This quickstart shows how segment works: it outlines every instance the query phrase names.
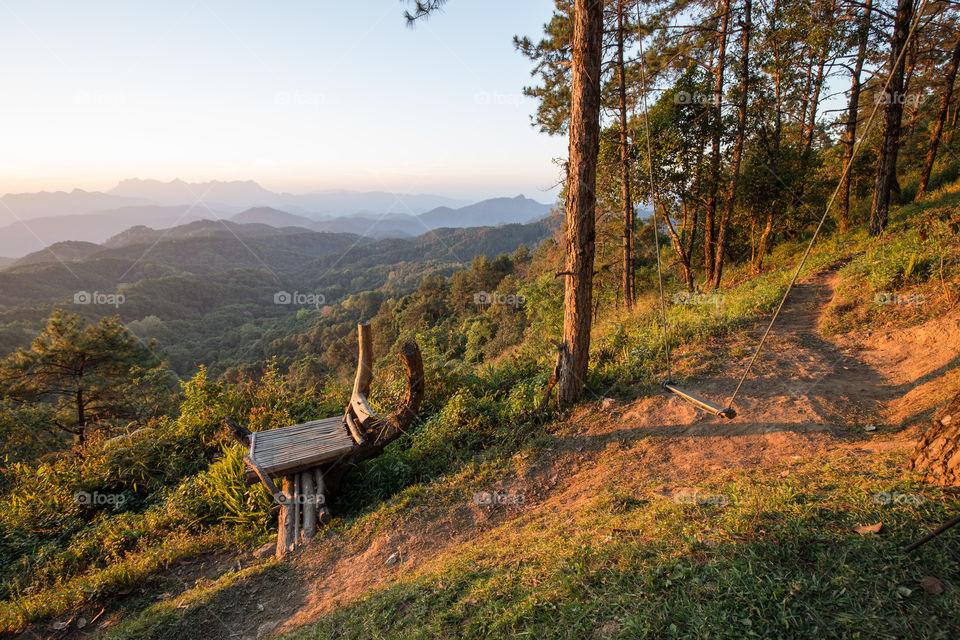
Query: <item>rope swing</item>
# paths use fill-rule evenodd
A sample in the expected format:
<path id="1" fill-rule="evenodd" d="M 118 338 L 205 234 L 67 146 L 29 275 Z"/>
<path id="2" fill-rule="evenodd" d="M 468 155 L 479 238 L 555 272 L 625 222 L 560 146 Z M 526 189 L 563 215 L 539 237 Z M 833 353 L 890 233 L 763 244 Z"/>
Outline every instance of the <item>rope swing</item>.
<path id="1" fill-rule="evenodd" d="M 672 381 L 671 360 L 669 345 L 669 330 L 666 312 L 659 238 L 659 227 L 656 210 L 658 201 L 653 170 L 647 100 L 647 91 L 642 39 L 642 34 L 639 40 L 639 53 L 644 116 L 654 231 L 666 370 L 666 379 L 661 383 L 663 387 L 694 405 L 722 418 L 731 419 L 737 415 L 733 404 L 756 361 L 806 262 L 838 195 L 841 186 L 848 177 L 858 154 L 874 122 L 882 101 L 877 100 L 861 136 L 852 150 L 851 158 L 826 206 L 813 235 L 784 293 L 736 387 L 724 406 L 682 389 Z M 918 25 L 927 1 L 923 0 L 918 9 L 902 49 L 885 82 L 881 94 L 886 94 L 895 71 L 900 65 Z M 662 212 L 668 216 L 665 205 Z M 638 29 L 640 20 L 638 5 Z"/>

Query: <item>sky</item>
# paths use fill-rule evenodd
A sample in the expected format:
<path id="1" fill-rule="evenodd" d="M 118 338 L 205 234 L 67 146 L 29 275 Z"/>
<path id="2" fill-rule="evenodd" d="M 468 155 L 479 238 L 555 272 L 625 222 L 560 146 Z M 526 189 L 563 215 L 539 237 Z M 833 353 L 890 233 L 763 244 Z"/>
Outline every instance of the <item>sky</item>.
<path id="1" fill-rule="evenodd" d="M 548 203 L 556 193 L 558 169 L 553 160 L 566 155 L 566 139 L 540 134 L 529 122 L 535 103 L 521 94 L 533 67 L 512 47 L 513 34 L 539 36 L 553 8 L 552 0 L 450 0 L 442 12 L 410 29 L 401 14 L 407 5 L 399 0 L 330 1 L 166 0 L 162 2 L 0 0 L 0 193 L 69 189 L 107 190 L 123 178 L 184 179 L 189 181 L 254 179 L 271 190 L 301 192 L 332 188 L 439 194 L 468 199 L 521 194 Z"/>

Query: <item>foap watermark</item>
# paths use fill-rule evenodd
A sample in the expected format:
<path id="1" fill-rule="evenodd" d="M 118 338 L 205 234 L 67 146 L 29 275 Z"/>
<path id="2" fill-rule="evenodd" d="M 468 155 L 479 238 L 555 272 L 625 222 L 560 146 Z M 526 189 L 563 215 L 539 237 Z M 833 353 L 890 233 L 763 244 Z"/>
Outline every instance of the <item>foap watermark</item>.
<path id="1" fill-rule="evenodd" d="M 319 109 L 324 104 L 326 100 L 323 94 L 315 92 L 291 91 L 282 91 L 274 94 L 274 104 L 282 107 L 305 108 Z"/>
<path id="2" fill-rule="evenodd" d="M 925 304 L 927 297 L 923 294 L 900 294 L 893 292 L 879 292 L 875 294 L 873 302 L 878 305 L 894 305 L 917 306 Z"/>
<path id="3" fill-rule="evenodd" d="M 714 293 L 701 293 L 697 292 L 681 291 L 673 295 L 673 304 L 678 305 L 700 306 L 713 305 L 718 308 L 726 302 L 725 295 Z"/>
<path id="4" fill-rule="evenodd" d="M 291 292 L 283 291 L 279 291 L 274 294 L 274 304 L 283 305 L 306 306 L 310 305 L 318 308 L 325 304 L 325 295 L 317 293 L 302 293 L 297 291 Z"/>
<path id="5" fill-rule="evenodd" d="M 519 107 L 527 100 L 525 95 L 517 93 L 507 93 L 479 91 L 473 95 L 473 103 L 480 105 L 490 105 Z"/>
<path id="6" fill-rule="evenodd" d="M 80 305 L 109 305 L 117 308 L 125 302 L 125 296 L 120 293 L 113 293 L 109 294 L 96 291 L 92 292 L 84 291 L 77 291 L 73 297 L 73 303 Z"/>
<path id="7" fill-rule="evenodd" d="M 73 95 L 73 104 L 80 106 L 122 106 L 127 103 L 127 99 L 125 95 L 121 94 L 108 94 L 86 91 L 79 91 Z"/>
<path id="8" fill-rule="evenodd" d="M 673 101 L 677 105 L 701 105 L 710 104 L 715 101 L 715 97 L 703 92 L 696 92 L 678 91 L 674 93 Z"/>
<path id="9" fill-rule="evenodd" d="M 119 493 L 102 493 L 95 491 L 91 492 L 83 491 L 78 491 L 73 496 L 75 504 L 88 505 L 105 506 L 103 505 L 118 506 L 123 505 L 126 501 L 126 496 Z"/>
<path id="10" fill-rule="evenodd" d="M 873 494 L 873 500 L 874 504 L 883 505 L 906 505 L 917 506 L 922 504 L 927 500 L 922 494 L 912 493 L 900 493 L 896 491 L 881 491 Z"/>
<path id="11" fill-rule="evenodd" d="M 481 291 L 474 294 L 473 299 L 474 304 L 479 306 L 500 305 L 510 306 L 517 308 L 525 304 L 525 297 L 521 294 L 504 294 L 496 292 L 492 293 L 485 291 Z"/>
<path id="12" fill-rule="evenodd" d="M 885 92 L 875 96 L 875 103 L 883 105 L 890 104 L 897 104 L 915 107 L 919 105 L 921 98 L 919 94 L 908 94 L 894 93 L 892 94 Z"/>
<path id="13" fill-rule="evenodd" d="M 702 493 L 698 490 L 694 489 L 682 489 L 673 495 L 674 502 L 678 504 L 687 504 L 706 505 L 725 506 L 731 501 L 727 496 L 720 494 Z"/>
<path id="14" fill-rule="evenodd" d="M 480 492 L 475 492 L 472 497 L 472 503 L 476 505 L 521 505 L 525 503 L 525 497 L 523 493 L 517 492 L 482 491 Z"/>
<path id="15" fill-rule="evenodd" d="M 297 494 L 292 496 L 286 495 L 283 496 L 283 502 L 282 502 L 274 496 L 274 501 L 279 504 L 293 504 L 304 505 L 309 504 L 322 506 L 326 504 L 326 497 L 322 494 Z"/>

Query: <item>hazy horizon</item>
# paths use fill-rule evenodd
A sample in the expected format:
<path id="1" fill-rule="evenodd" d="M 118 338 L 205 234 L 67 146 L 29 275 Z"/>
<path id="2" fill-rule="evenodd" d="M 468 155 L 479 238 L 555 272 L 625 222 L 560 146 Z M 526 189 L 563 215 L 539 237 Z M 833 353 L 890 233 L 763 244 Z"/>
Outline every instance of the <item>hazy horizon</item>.
<path id="1" fill-rule="evenodd" d="M 270 191 L 298 193 L 335 189 L 437 195 L 474 201 L 497 196 L 521 194 L 546 202 L 557 192 L 554 158 L 565 155 L 566 139 L 544 136 L 529 125 L 535 102 L 522 96 L 522 87 L 530 82 L 528 61 L 512 48 L 513 34 L 537 34 L 553 8 L 550 1 L 486 4 L 450 3 L 442 13 L 412 29 L 405 26 L 402 3 L 384 0 L 362 11 L 350 6 L 298 3 L 276 6 L 203 0 L 196 2 L 176 1 L 148 8 L 109 1 L 90 6 L 64 4 L 57 11 L 23 2 L 4 3 L 7 20 L 0 22 L 0 50 L 19 64 L 0 69 L 5 89 L 0 105 L 8 116 L 0 127 L 6 146 L 0 162 L 0 192 L 107 191 L 125 177 L 190 182 L 253 180 Z"/>
<path id="2" fill-rule="evenodd" d="M 489 194 L 479 194 L 439 189 L 426 189 L 405 191 L 382 188 L 365 188 L 361 185 L 350 187 L 331 185 L 305 186 L 301 188 L 275 188 L 259 180 L 252 178 L 220 179 L 222 178 L 188 180 L 178 176 L 168 180 L 160 180 L 152 177 L 130 176 L 117 179 L 111 182 L 105 181 L 86 186 L 69 185 L 23 190 L 10 190 L 0 192 L 0 197 L 18 195 L 44 193 L 70 193 L 77 190 L 93 193 L 109 193 L 123 183 L 131 181 L 153 182 L 169 184 L 179 181 L 189 184 L 218 183 L 254 183 L 266 190 L 277 194 L 306 195 L 341 192 L 354 193 L 372 193 L 381 192 L 403 197 L 428 195 L 462 201 L 466 204 L 494 198 L 507 198 L 522 196 L 546 204 L 553 203 L 557 188 L 546 191 L 493 191 Z"/>

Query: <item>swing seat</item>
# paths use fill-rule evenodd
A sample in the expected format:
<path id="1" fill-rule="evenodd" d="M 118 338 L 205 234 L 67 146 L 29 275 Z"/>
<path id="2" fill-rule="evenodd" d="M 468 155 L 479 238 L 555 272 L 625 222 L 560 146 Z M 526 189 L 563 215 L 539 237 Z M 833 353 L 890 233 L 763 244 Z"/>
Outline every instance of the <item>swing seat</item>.
<path id="1" fill-rule="evenodd" d="M 733 419 L 736 415 L 735 410 L 731 407 L 723 407 L 707 399 L 677 387 L 671 380 L 663 383 L 664 387 L 671 392 L 676 394 L 693 404 L 713 414 L 726 419 Z"/>

